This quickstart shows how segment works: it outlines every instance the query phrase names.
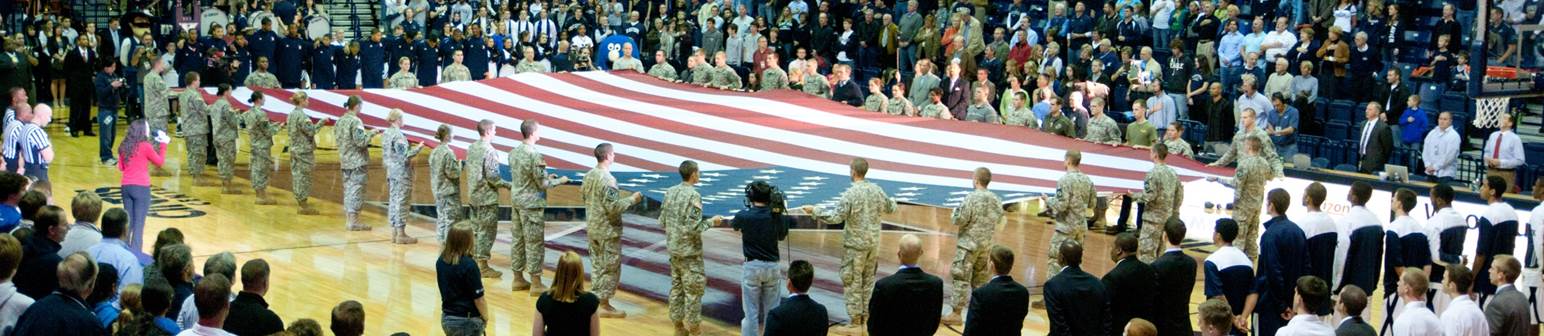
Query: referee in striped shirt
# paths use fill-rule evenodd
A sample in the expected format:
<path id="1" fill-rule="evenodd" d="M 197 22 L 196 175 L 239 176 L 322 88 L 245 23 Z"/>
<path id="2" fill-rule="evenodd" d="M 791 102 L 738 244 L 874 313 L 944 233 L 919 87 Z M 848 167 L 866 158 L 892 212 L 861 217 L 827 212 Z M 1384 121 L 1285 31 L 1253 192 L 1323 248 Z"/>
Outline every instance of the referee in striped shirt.
<path id="1" fill-rule="evenodd" d="M 18 153 L 22 135 L 21 131 L 24 125 L 31 123 L 32 117 L 31 109 L 27 104 L 27 96 L 25 88 L 17 87 L 10 90 L 11 103 L 4 116 L 0 121 L 4 123 L 3 138 L 0 142 L 0 154 L 4 160 L 3 170 L 13 172 L 20 173 L 23 163 Z"/>
<path id="2" fill-rule="evenodd" d="M 49 136 L 44 129 L 51 120 L 52 116 L 51 106 L 44 104 L 39 104 L 32 109 L 32 121 L 21 126 L 22 138 L 18 147 L 22 150 L 18 155 L 24 160 L 24 171 L 23 175 L 31 178 L 37 182 L 49 182 L 49 165 L 54 157 L 54 153 Z"/>

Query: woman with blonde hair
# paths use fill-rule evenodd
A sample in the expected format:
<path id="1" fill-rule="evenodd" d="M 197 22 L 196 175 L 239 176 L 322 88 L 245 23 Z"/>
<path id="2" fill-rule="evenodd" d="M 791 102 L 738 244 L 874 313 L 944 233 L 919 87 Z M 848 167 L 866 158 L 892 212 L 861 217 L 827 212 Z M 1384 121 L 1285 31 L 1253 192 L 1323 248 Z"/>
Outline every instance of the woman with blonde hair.
<path id="1" fill-rule="evenodd" d="M 414 244 L 418 241 L 405 233 L 405 227 L 408 214 L 408 204 L 412 191 L 412 159 L 420 153 L 423 145 L 421 142 L 411 144 L 400 129 L 403 124 L 403 112 L 399 109 L 392 109 L 388 114 L 387 120 L 390 126 L 382 138 L 383 159 L 387 174 L 387 181 L 389 193 L 388 206 L 388 221 L 393 230 L 392 242 L 396 244 Z"/>
<path id="2" fill-rule="evenodd" d="M 472 257 L 473 237 L 471 223 L 463 221 L 459 221 L 453 224 L 446 235 L 440 255 L 435 264 L 438 286 L 442 301 L 442 328 L 445 334 L 450 336 L 471 335 L 481 335 L 486 328 L 488 313 L 479 269 Z"/>
<path id="3" fill-rule="evenodd" d="M 315 136 L 324 124 L 325 119 L 317 119 L 313 121 L 305 112 L 309 100 L 306 92 L 296 92 L 290 99 L 294 108 L 287 117 L 287 125 L 289 137 L 289 151 L 291 159 L 292 191 L 299 208 L 298 213 L 302 215 L 315 215 L 319 213 L 308 202 L 311 186 L 311 179 L 315 164 L 315 158 L 314 153 L 316 146 Z"/>
<path id="4" fill-rule="evenodd" d="M 539 336 L 551 334 L 558 335 L 577 335 L 586 334 L 594 336 L 599 334 L 598 298 L 592 293 L 583 290 L 585 277 L 581 257 L 573 251 L 566 251 L 559 257 L 553 283 L 547 292 L 541 295 L 536 304 L 537 313 L 534 317 L 532 335 Z"/>

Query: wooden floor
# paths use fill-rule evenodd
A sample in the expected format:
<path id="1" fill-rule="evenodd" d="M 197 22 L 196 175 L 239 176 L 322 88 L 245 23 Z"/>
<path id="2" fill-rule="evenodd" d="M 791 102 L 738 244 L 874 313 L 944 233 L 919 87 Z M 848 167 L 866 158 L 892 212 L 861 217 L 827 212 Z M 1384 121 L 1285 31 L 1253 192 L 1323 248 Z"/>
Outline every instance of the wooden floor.
<path id="1" fill-rule="evenodd" d="M 272 284 L 267 300 L 286 323 L 307 317 L 327 324 L 331 307 L 344 300 L 358 300 L 366 306 L 368 335 L 405 331 L 414 334 L 439 334 L 439 301 L 433 264 L 438 252 L 431 218 L 413 217 L 408 232 L 420 239 L 419 245 L 392 245 L 380 202 L 385 201 L 384 172 L 376 161 L 370 168 L 369 201 L 363 220 L 377 227 L 374 232 L 350 232 L 343 230 L 336 151 L 331 150 L 330 130 L 322 130 L 313 190 L 321 215 L 297 216 L 289 190 L 288 156 L 280 151 L 284 142 L 282 134 L 274 151 L 281 170 L 273 174 L 271 191 L 280 205 L 256 206 L 250 189 L 243 195 L 220 195 L 216 187 L 193 185 L 191 178 L 182 173 L 186 157 L 181 139 L 173 141 L 166 167 L 172 176 L 152 177 L 157 199 L 146 229 L 146 246 L 150 245 L 156 232 L 174 226 L 185 234 L 200 266 L 208 256 L 225 251 L 235 253 L 239 263 L 254 258 L 265 258 L 273 267 Z M 118 170 L 96 163 L 97 138 L 70 138 L 57 123 L 50 130 L 59 155 L 52 168 L 56 204 L 66 206 L 75 191 L 95 190 L 117 204 Z M 1038 291 L 1046 265 L 1046 252 L 1051 230 L 1045 219 L 1011 212 L 1009 221 L 997 234 L 996 241 L 1019 253 L 1013 277 Z M 885 220 L 917 230 L 928 251 L 921 264 L 926 271 L 947 280 L 956 230 L 948 223 L 949 210 L 908 206 Z M 630 315 L 626 320 L 603 320 L 604 335 L 672 335 L 667 303 L 620 291 L 615 303 Z M 485 282 L 491 311 L 490 335 L 529 335 L 535 300 L 524 292 L 510 293 L 507 279 Z M 840 231 L 798 230 L 789 237 L 796 253 L 841 254 Z M 1084 269 L 1100 276 L 1112 266 L 1107 254 L 1112 236 L 1090 233 L 1086 245 Z M 427 154 L 415 159 L 417 173 L 414 203 L 432 204 L 427 177 Z M 886 232 L 880 249 L 881 268 L 895 266 L 895 245 L 901 233 Z M 1025 323 L 1024 335 L 1044 335 L 1047 329 L 1044 310 L 1032 310 Z M 708 321 L 704 328 L 710 335 L 738 335 L 738 321 Z M 577 205 L 574 187 L 553 192 L 552 205 Z M 507 272 L 509 246 L 498 242 L 492 263 Z M 238 167 L 238 182 L 245 186 L 247 151 L 244 139 Z M 549 223 L 548 233 L 579 223 Z M 1199 281 L 1193 294 L 1192 307 L 1203 298 Z M 958 335 L 947 328 L 940 328 L 939 335 Z M 1190 250 L 1190 255 L 1204 259 L 1204 252 Z M 214 181 L 214 166 L 205 173 Z M 838 278 L 833 272 L 816 276 Z M 499 231 L 508 235 L 507 222 Z M 378 149 L 371 157 L 379 159 Z"/>

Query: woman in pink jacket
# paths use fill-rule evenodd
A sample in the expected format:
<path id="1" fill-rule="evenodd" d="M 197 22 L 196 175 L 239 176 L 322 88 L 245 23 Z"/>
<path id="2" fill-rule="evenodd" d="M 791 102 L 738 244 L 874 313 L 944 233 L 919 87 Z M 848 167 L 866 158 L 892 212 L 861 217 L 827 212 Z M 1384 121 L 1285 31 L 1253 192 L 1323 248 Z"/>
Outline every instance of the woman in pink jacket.
<path id="1" fill-rule="evenodd" d="M 152 201 L 150 194 L 150 176 L 149 165 L 153 164 L 158 167 L 163 167 L 168 138 L 163 131 L 157 131 L 153 139 L 145 119 L 139 119 L 131 123 L 118 149 L 119 155 L 118 167 L 122 173 L 122 194 L 124 207 L 128 210 L 131 236 L 130 247 L 136 251 L 142 251 L 143 235 L 148 209 Z"/>

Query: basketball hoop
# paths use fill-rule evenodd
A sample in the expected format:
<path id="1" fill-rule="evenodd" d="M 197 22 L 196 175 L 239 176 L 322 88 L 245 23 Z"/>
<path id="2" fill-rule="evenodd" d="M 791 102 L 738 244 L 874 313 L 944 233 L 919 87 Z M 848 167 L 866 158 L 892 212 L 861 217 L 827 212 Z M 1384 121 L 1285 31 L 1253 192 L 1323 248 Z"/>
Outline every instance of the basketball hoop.
<path id="1" fill-rule="evenodd" d="M 1499 127 L 1499 122 L 1502 115 L 1506 113 L 1509 105 L 1510 97 L 1489 97 L 1485 98 L 1476 98 L 1476 115 L 1472 124 L 1477 128 L 1486 129 Z"/>

